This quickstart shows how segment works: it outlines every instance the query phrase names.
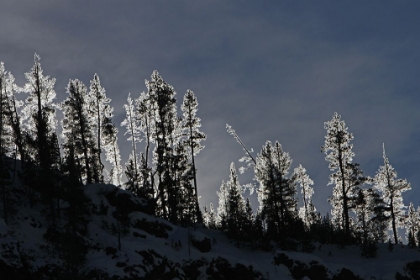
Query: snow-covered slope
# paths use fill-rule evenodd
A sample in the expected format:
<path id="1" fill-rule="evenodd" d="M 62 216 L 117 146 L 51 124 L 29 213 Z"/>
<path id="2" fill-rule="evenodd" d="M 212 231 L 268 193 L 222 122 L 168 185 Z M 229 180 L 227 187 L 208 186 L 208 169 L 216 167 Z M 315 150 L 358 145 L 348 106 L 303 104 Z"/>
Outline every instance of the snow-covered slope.
<path id="1" fill-rule="evenodd" d="M 86 250 L 86 262 L 75 271 L 68 268 L 62 252 L 48 240 L 47 227 L 48 223 L 44 213 L 45 206 L 39 203 L 32 208 L 20 198 L 20 204 L 8 226 L 0 218 L 0 279 L 185 279 L 378 279 L 395 279 L 397 272 L 405 279 L 419 279 L 420 275 L 414 276 L 415 270 L 420 268 L 420 252 L 405 246 L 394 246 L 392 253 L 386 244 L 379 246 L 377 257 L 368 259 L 360 257 L 360 249 L 356 247 L 339 248 L 335 245 L 324 245 L 316 244 L 313 253 L 289 252 L 274 249 L 270 251 L 252 250 L 244 246 L 239 248 L 220 231 L 205 229 L 201 227 L 187 229 L 147 214 L 147 203 L 131 194 L 112 185 L 97 184 L 85 186 L 85 192 L 90 201 L 90 219 L 86 236 L 81 236 Z M 125 207 L 129 221 L 125 228 L 122 221 L 117 221 L 115 213 L 118 207 Z M 18 201 L 21 190 L 16 189 L 14 194 Z M 62 201 L 62 208 L 67 205 Z"/>

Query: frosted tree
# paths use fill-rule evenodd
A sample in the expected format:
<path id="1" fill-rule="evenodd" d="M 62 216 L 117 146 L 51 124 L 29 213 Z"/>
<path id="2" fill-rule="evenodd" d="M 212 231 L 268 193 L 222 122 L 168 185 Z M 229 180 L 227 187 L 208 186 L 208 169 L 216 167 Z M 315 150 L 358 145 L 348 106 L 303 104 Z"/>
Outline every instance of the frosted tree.
<path id="1" fill-rule="evenodd" d="M 417 240 L 420 227 L 420 218 L 419 214 L 415 209 L 411 201 L 410 204 L 408 208 L 408 211 L 407 216 L 405 220 L 406 228 L 406 239 L 408 240 L 408 244 L 410 247 L 414 247 L 418 244 L 419 240 Z"/>
<path id="2" fill-rule="evenodd" d="M 13 148 L 13 131 L 10 124 L 8 116 L 10 114 L 9 107 L 9 91 L 13 89 L 13 84 L 10 78 L 10 74 L 6 72 L 4 66 L 3 61 L 0 64 L 0 177 L 1 199 L 3 208 L 2 211 L 4 221 L 7 225 L 9 222 L 9 214 L 11 211 L 11 201 L 9 198 L 10 194 L 9 187 L 11 184 L 8 165 L 6 162 L 6 155 L 10 155 L 14 149 Z"/>
<path id="3" fill-rule="evenodd" d="M 356 233 L 361 240 L 362 244 L 365 245 L 374 240 L 372 226 L 372 220 L 374 216 L 374 207 L 376 206 L 375 199 L 374 190 L 370 189 L 365 189 L 357 188 L 357 194 L 354 201 L 354 206 L 353 211 L 356 213 L 355 228 Z"/>
<path id="4" fill-rule="evenodd" d="M 135 120 L 139 128 L 143 135 L 145 142 L 145 149 L 143 153 L 141 153 L 141 163 L 139 167 L 142 179 L 142 193 L 149 197 L 153 197 L 154 193 L 153 187 L 154 185 L 154 173 L 149 162 L 149 157 L 151 145 L 154 141 L 155 123 L 154 115 L 156 111 L 156 104 L 148 93 L 143 92 L 135 101 Z"/>
<path id="5" fill-rule="evenodd" d="M 252 148 L 248 149 L 237 134 L 235 130 L 228 124 L 226 124 L 226 128 L 228 133 L 234 137 L 236 141 L 240 144 L 245 153 L 245 155 L 238 161 L 246 163 L 245 164 L 245 166 L 240 168 L 240 172 L 243 173 L 254 165 L 256 165 L 256 161 L 254 157 L 252 156 L 253 150 Z"/>
<path id="6" fill-rule="evenodd" d="M 54 88 L 55 80 L 43 75 L 43 71 L 40 62 L 40 56 L 36 54 L 34 56 L 34 65 L 29 72 L 25 73 L 27 81 L 24 87 L 24 90 L 28 95 L 25 101 L 25 105 L 22 111 L 23 117 L 26 121 L 26 136 L 28 139 L 29 144 L 33 149 L 31 155 L 32 159 L 37 161 L 42 169 L 46 171 L 50 169 L 52 163 L 51 154 L 51 148 L 52 138 L 55 131 L 57 122 L 56 115 L 56 106 L 54 102 L 56 95 Z"/>
<path id="7" fill-rule="evenodd" d="M 126 165 L 126 174 L 129 181 L 129 185 L 133 193 L 139 194 L 139 181 L 140 177 L 138 165 L 138 160 L 137 149 L 136 145 L 141 141 L 141 132 L 140 128 L 137 123 L 136 118 L 136 109 L 131 98 L 130 93 L 127 99 L 127 103 L 123 106 L 126 112 L 126 116 L 121 125 L 125 127 L 126 131 L 124 135 L 129 135 L 127 140 L 131 141 L 132 151 L 130 155 L 128 163 Z"/>
<path id="8" fill-rule="evenodd" d="M 270 235 L 277 236 L 282 240 L 286 235 L 287 228 L 295 217 L 297 201 L 295 197 L 296 190 L 295 186 L 287 176 L 291 161 L 289 154 L 283 151 L 281 144 L 277 142 L 273 145 L 268 140 L 256 158 L 255 176 L 260 184 L 258 192 L 258 199 L 260 204 L 261 216 L 266 222 L 267 226 L 267 231 Z"/>
<path id="9" fill-rule="evenodd" d="M 376 175 L 373 179 L 374 188 L 378 190 L 382 195 L 383 200 L 386 207 L 385 209 L 390 215 L 390 229 L 392 230 L 395 244 L 398 244 L 398 238 L 397 227 L 403 227 L 403 219 L 405 214 L 402 193 L 411 189 L 411 187 L 407 180 L 399 179 L 397 177 L 397 173 L 394 169 L 390 164 L 385 152 L 385 148 L 383 144 L 383 153 L 384 165 L 379 168 Z"/>
<path id="10" fill-rule="evenodd" d="M 5 131 L 6 135 L 11 135 L 11 137 L 6 140 L 9 152 L 12 150 L 16 150 L 13 153 L 15 157 L 20 159 L 23 164 L 25 157 L 25 148 L 24 137 L 22 131 L 22 119 L 19 111 L 23 104 L 23 102 L 16 99 L 16 95 L 20 90 L 15 83 L 15 80 L 13 76 L 10 72 L 4 70 L 4 64 L 2 63 L 0 67 L 1 77 L 1 93 L 2 119 L 1 123 L 6 125 L 1 129 Z M 11 146 L 10 140 L 12 140 L 14 144 L 15 148 Z"/>
<path id="11" fill-rule="evenodd" d="M 344 228 L 347 239 L 349 242 L 350 234 L 350 224 L 349 211 L 351 207 L 351 201 L 356 194 L 355 189 L 357 187 L 358 183 L 351 181 L 360 175 L 359 173 L 358 165 L 354 165 L 352 161 L 355 154 L 352 152 L 353 144 L 350 144 L 354 137 L 352 133 L 348 132 L 348 129 L 338 113 L 335 112 L 331 121 L 324 123 L 324 127 L 327 131 L 327 135 L 325 137 L 325 142 L 322 150 L 326 155 L 326 160 L 329 161 L 329 169 L 334 172 L 330 176 L 330 180 L 329 185 L 334 185 L 333 194 L 330 200 L 333 207 L 332 212 L 333 218 L 336 223 L 338 222 Z"/>
<path id="12" fill-rule="evenodd" d="M 230 170 L 230 177 L 227 183 L 228 193 L 228 209 L 229 215 L 227 220 L 228 224 L 228 232 L 233 236 L 238 237 L 238 234 L 242 232 L 243 224 L 245 220 L 245 202 L 243 197 L 241 187 L 236 173 L 236 169 L 234 163 L 231 163 Z"/>
<path id="13" fill-rule="evenodd" d="M 81 81 L 76 79 L 74 80 L 70 80 L 67 87 L 67 92 L 69 95 L 62 105 L 64 116 L 62 123 L 62 134 L 64 142 L 64 152 L 70 154 L 70 149 L 74 149 L 73 153 L 76 157 L 81 167 L 81 172 L 85 181 L 89 184 L 94 181 L 95 167 L 95 158 L 97 154 L 96 149 L 96 140 L 90 120 L 88 111 L 87 88 Z"/>
<path id="14" fill-rule="evenodd" d="M 98 75 L 95 73 L 93 80 L 90 81 L 89 100 L 88 99 L 89 104 L 88 109 L 89 115 L 92 120 L 92 127 L 96 130 L 96 134 L 97 144 L 96 151 L 97 155 L 95 157 L 96 161 L 98 161 L 93 163 L 98 166 L 98 174 L 96 176 L 95 180 L 103 181 L 103 172 L 104 166 L 101 160 L 102 144 L 102 131 L 106 125 L 105 120 L 107 118 L 106 114 L 111 100 L 106 95 L 106 91 L 102 86 Z"/>
<path id="15" fill-rule="evenodd" d="M 204 210 L 203 217 L 203 221 L 207 228 L 214 229 L 216 229 L 216 216 L 213 205 L 211 202 L 209 208 L 208 209 L 205 205 Z"/>
<path id="16" fill-rule="evenodd" d="M 28 178 L 27 183 L 31 188 L 41 192 L 44 197 L 49 203 L 49 213 L 48 217 L 51 222 L 51 226 L 55 228 L 56 220 L 58 215 L 55 198 L 57 197 L 57 187 L 59 178 L 58 169 L 60 159 L 59 156 L 59 150 L 56 132 L 56 123 L 57 125 L 56 112 L 57 106 L 54 102 L 56 95 L 54 88 L 55 80 L 48 76 L 44 76 L 39 57 L 36 53 L 34 59 L 34 64 L 30 71 L 25 74 L 26 82 L 24 89 L 28 96 L 25 101 L 25 105 L 22 111 L 23 117 L 26 121 L 25 141 L 28 145 L 28 156 L 25 160 L 25 177 Z M 31 206 L 33 200 L 31 195 Z"/>
<path id="17" fill-rule="evenodd" d="M 295 169 L 292 177 L 292 181 L 300 187 L 302 196 L 304 202 L 303 207 L 300 208 L 299 213 L 300 218 L 305 222 L 306 226 L 310 226 L 313 222 L 315 218 L 315 208 L 312 202 L 312 198 L 314 191 L 312 187 L 311 187 L 314 183 L 306 172 L 306 169 L 301 165 L 300 165 Z"/>
<path id="18" fill-rule="evenodd" d="M 153 108 L 154 126 L 154 131 L 152 134 L 152 140 L 155 144 L 154 155 L 154 162 L 156 166 L 157 185 L 157 203 L 159 215 L 165 218 L 168 218 L 168 207 L 174 207 L 174 205 L 168 205 L 167 201 L 168 197 L 168 191 L 174 187 L 173 177 L 171 175 L 169 163 L 170 162 L 170 158 L 173 154 L 173 147 L 176 141 L 174 138 L 177 119 L 175 92 L 172 86 L 165 82 L 156 70 L 151 75 L 151 80 L 146 82 L 151 108 Z"/>
<path id="19" fill-rule="evenodd" d="M 111 168 L 109 174 L 109 181 L 113 184 L 117 186 L 121 186 L 121 178 L 122 174 L 121 159 L 118 145 L 117 141 L 118 141 L 117 133 L 118 135 L 118 130 L 112 122 L 113 112 L 113 108 L 107 104 L 104 108 L 103 113 L 101 136 L 102 147 L 104 148 L 107 161 L 111 164 Z"/>
<path id="20" fill-rule="evenodd" d="M 227 230 L 227 222 L 229 218 L 229 210 L 228 206 L 229 192 L 228 185 L 223 181 L 220 187 L 220 191 L 217 191 L 218 199 L 217 217 L 216 220 L 217 225 L 223 230 Z"/>
<path id="21" fill-rule="evenodd" d="M 202 219 L 201 214 L 199 208 L 198 202 L 197 181 L 195 161 L 195 157 L 204 147 L 200 142 L 206 139 L 206 135 L 198 130 L 201 126 L 200 119 L 196 115 L 198 103 L 193 91 L 188 90 L 184 97 L 183 103 L 181 109 L 183 112 L 182 128 L 186 131 L 187 139 L 185 140 L 186 144 L 190 150 L 190 158 L 192 163 L 192 167 L 194 187 L 194 192 L 196 204 L 195 206 L 195 210 L 199 223 Z"/>
<path id="22" fill-rule="evenodd" d="M 11 126 L 9 115 L 11 114 L 9 104 L 9 97 L 14 94 L 9 92 L 14 90 L 14 78 L 6 70 L 2 61 L 0 64 L 0 157 L 3 157 L 5 154 L 10 156 L 14 149 L 13 136 L 13 130 Z"/>

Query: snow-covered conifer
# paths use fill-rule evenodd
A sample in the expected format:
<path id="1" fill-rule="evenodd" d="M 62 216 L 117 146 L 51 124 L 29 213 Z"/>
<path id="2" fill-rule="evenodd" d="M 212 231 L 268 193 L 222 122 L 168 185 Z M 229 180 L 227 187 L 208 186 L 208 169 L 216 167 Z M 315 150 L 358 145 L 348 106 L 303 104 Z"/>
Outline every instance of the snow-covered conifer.
<path id="1" fill-rule="evenodd" d="M 228 201 L 229 197 L 229 190 L 227 184 L 223 181 L 220 187 L 220 191 L 217 191 L 218 199 L 217 217 L 216 220 L 217 224 L 222 230 L 226 230 L 227 228 L 227 222 L 229 215 Z"/>
<path id="2" fill-rule="evenodd" d="M 102 131 L 106 125 L 109 125 L 105 122 L 107 117 L 106 115 L 108 113 L 111 100 L 106 95 L 106 91 L 102 86 L 98 74 L 95 73 L 93 80 L 90 81 L 90 85 L 88 97 L 88 109 L 90 120 L 91 118 L 92 127 L 95 131 L 96 139 L 96 152 L 94 164 L 96 168 L 95 173 L 95 180 L 103 181 L 103 172 L 104 166 L 101 160 L 102 146 L 103 141 L 102 138 L 103 133 Z"/>
<path id="3" fill-rule="evenodd" d="M 105 151 L 106 160 L 111 164 L 111 168 L 109 174 L 109 181 L 113 184 L 117 186 L 121 186 L 121 178 L 122 174 L 121 159 L 118 145 L 117 141 L 118 141 L 117 133 L 118 135 L 118 130 L 112 122 L 113 112 L 113 108 L 109 105 L 105 105 L 103 112 L 101 135 L 101 140 L 102 146 Z"/>
<path id="4" fill-rule="evenodd" d="M 331 121 L 325 122 L 323 127 L 327 130 L 327 134 L 325 137 L 325 142 L 322 150 L 326 155 L 326 160 L 329 161 L 329 169 L 334 172 L 330 176 L 330 180 L 329 185 L 334 185 L 333 194 L 330 200 L 333 207 L 332 211 L 333 219 L 340 226 L 344 228 L 347 239 L 349 240 L 350 234 L 350 219 L 349 215 L 350 205 L 350 201 L 356 193 L 355 188 L 357 184 L 349 182 L 350 180 L 357 170 L 353 168 L 356 166 L 351 164 L 355 154 L 352 152 L 353 144 L 350 144 L 354 137 L 352 133 L 348 132 L 348 129 L 338 113 L 335 112 Z"/>
<path id="5" fill-rule="evenodd" d="M 314 204 L 312 204 L 312 198 L 314 191 L 312 187 L 311 187 L 314 183 L 306 172 L 306 169 L 301 165 L 294 169 L 294 172 L 291 180 L 300 186 L 302 196 L 304 204 L 299 211 L 299 215 L 301 219 L 305 222 L 306 226 L 310 226 L 314 219 L 315 215 L 315 208 L 310 206 Z"/>
<path id="6" fill-rule="evenodd" d="M 31 157 L 39 163 L 42 169 L 47 170 L 51 167 L 51 150 L 52 136 L 56 129 L 56 125 L 57 121 L 56 116 L 56 105 L 53 100 L 57 97 L 54 89 L 55 79 L 52 79 L 48 76 L 44 76 L 40 61 L 40 56 L 36 54 L 34 56 L 34 65 L 29 72 L 25 73 L 27 81 L 24 87 L 24 92 L 28 93 L 22 113 L 25 121 L 28 141 L 32 149 Z"/>
<path id="7" fill-rule="evenodd" d="M 406 237 L 410 246 L 414 247 L 418 244 L 419 240 L 417 240 L 418 234 L 419 229 L 420 231 L 420 218 L 419 214 L 415 209 L 412 202 L 410 202 L 410 204 L 408 208 L 408 211 L 405 223 L 406 225 Z"/>
<path id="8" fill-rule="evenodd" d="M 190 158 L 192 163 L 192 167 L 194 187 L 194 192 L 196 204 L 195 206 L 195 210 L 199 223 L 201 218 L 198 202 L 197 181 L 196 174 L 195 157 L 204 147 L 200 142 L 206 139 L 206 135 L 198 129 L 201 127 L 200 119 L 196 115 L 198 103 L 193 91 L 188 90 L 184 97 L 183 103 L 181 109 L 183 112 L 182 128 L 186 131 L 187 138 L 185 141 L 190 150 Z"/>
<path id="9" fill-rule="evenodd" d="M 131 97 L 129 93 L 127 100 L 127 104 L 123 104 L 126 112 L 126 116 L 121 125 L 125 127 L 126 131 L 124 135 L 128 134 L 129 136 L 127 140 L 131 142 L 132 147 L 132 151 L 130 155 L 129 160 L 126 165 L 126 175 L 129 180 L 129 184 L 132 192 L 139 194 L 139 179 L 140 175 L 138 165 L 137 145 L 141 140 L 141 132 L 139 127 L 136 121 L 136 110 Z"/>
<path id="10" fill-rule="evenodd" d="M 178 120 L 177 118 L 175 92 L 172 86 L 165 82 L 156 70 L 151 74 L 151 80 L 145 82 L 148 89 L 147 97 L 148 102 L 153 114 L 154 122 L 153 126 L 154 130 L 151 136 L 152 141 L 155 145 L 153 160 L 156 166 L 157 186 L 157 214 L 168 219 L 168 207 L 173 208 L 177 206 L 173 205 L 167 205 L 168 190 L 174 187 L 174 179 L 171 175 L 169 163 L 170 158 L 173 154 L 173 148 L 177 141 L 174 136 L 176 134 L 175 130 Z"/>
<path id="11" fill-rule="evenodd" d="M 267 230 L 271 235 L 279 237 L 280 239 L 284 238 L 289 224 L 295 217 L 297 201 L 295 197 L 296 190 L 295 185 L 287 176 L 291 161 L 289 154 L 283 151 L 281 144 L 277 141 L 274 146 L 268 140 L 256 158 L 255 176 L 260 184 L 260 188 L 258 192 L 258 197 L 260 205 L 261 216 L 266 222 L 267 226 Z"/>
<path id="12" fill-rule="evenodd" d="M 390 213 L 390 223 L 389 227 L 391 231 L 392 229 L 395 244 L 398 244 L 398 237 L 397 228 L 403 226 L 403 218 L 405 214 L 402 193 L 411 189 L 411 187 L 407 180 L 399 179 L 397 177 L 397 173 L 394 169 L 390 164 L 385 152 L 385 148 L 383 144 L 383 153 L 384 165 L 379 168 L 376 175 L 373 180 L 374 188 L 378 190 L 382 195 L 383 200 L 386 207 L 386 211 Z"/>
<path id="13" fill-rule="evenodd" d="M 245 202 L 242 193 L 241 187 L 236 172 L 236 167 L 232 161 L 230 168 L 230 177 L 227 183 L 228 193 L 228 210 L 229 214 L 228 219 L 228 229 L 229 233 L 233 236 L 237 237 L 242 230 L 243 224 L 245 220 Z"/>
<path id="14" fill-rule="evenodd" d="M 70 149 L 74 149 L 73 153 L 82 168 L 81 173 L 84 180 L 89 184 L 93 182 L 95 177 L 94 164 L 93 160 L 96 156 L 96 141 L 89 117 L 88 111 L 87 88 L 81 81 L 76 79 L 74 80 L 70 80 L 67 87 L 68 98 L 62 103 L 64 117 L 62 121 L 62 134 L 64 141 L 63 149 L 65 153 L 70 153 Z"/>
<path id="15" fill-rule="evenodd" d="M 14 145 L 13 132 L 12 125 L 10 121 L 10 116 L 12 113 L 10 110 L 10 102 L 9 98 L 14 95 L 15 86 L 13 76 L 9 72 L 5 71 L 5 67 L 2 61 L 0 64 L 0 157 L 6 155 L 10 156 L 14 149 Z"/>

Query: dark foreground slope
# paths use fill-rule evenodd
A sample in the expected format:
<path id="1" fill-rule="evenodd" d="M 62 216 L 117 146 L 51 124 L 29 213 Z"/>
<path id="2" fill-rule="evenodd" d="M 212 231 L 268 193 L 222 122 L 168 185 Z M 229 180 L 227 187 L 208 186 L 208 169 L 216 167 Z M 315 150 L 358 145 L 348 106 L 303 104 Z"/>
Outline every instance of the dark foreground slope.
<path id="1" fill-rule="evenodd" d="M 420 255 L 418 251 L 402 246 L 395 246 L 391 253 L 386 245 L 379 247 L 377 258 L 366 259 L 361 257 L 359 247 L 349 247 L 341 249 L 334 245 L 324 245 L 316 244 L 313 253 L 289 252 L 274 249 L 270 251 L 254 251 L 244 246 L 239 248 L 225 237 L 221 232 L 200 227 L 187 229 L 147 214 L 147 203 L 131 194 L 112 185 L 97 184 L 84 187 L 88 202 L 89 213 L 86 234 L 78 234 L 74 237 L 66 235 L 60 230 L 49 229 L 45 206 L 40 202 L 31 208 L 26 201 L 23 189 L 15 188 L 13 194 L 18 204 L 12 219 L 7 226 L 0 218 L 0 271 L 1 279 L 230 279 L 395 279 L 397 274 L 403 279 L 419 279 Z M 57 229 L 64 228 L 66 221 L 57 223 Z M 66 201 L 60 201 L 60 207 L 66 210 Z"/>

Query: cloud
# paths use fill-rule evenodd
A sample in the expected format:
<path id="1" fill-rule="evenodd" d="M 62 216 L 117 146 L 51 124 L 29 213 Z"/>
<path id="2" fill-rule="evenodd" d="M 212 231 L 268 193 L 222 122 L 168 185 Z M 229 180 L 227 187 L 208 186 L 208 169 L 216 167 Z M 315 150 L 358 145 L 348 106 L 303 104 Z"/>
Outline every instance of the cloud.
<path id="1" fill-rule="evenodd" d="M 355 159 L 367 174 L 373 176 L 381 162 L 381 146 L 384 141 L 392 163 L 402 177 L 407 177 L 413 184 L 413 193 L 420 194 L 416 186 L 420 181 L 417 171 L 419 163 L 418 133 L 419 121 L 419 37 L 411 28 L 418 26 L 419 20 L 413 9 L 397 5 L 365 5 L 361 7 L 339 3 L 318 4 L 243 2 L 239 5 L 222 1 L 203 2 L 185 1 L 156 1 L 148 3 L 126 2 L 105 3 L 101 1 L 74 1 L 57 4 L 50 1 L 6 1 L 5 8 L 0 11 L 1 59 L 17 78 L 18 83 L 24 83 L 23 74 L 31 68 L 33 52 L 40 53 L 45 74 L 57 78 L 56 90 L 60 101 L 65 98 L 65 87 L 69 79 L 78 78 L 88 85 L 94 73 L 98 73 L 115 107 L 115 122 L 120 123 L 124 113 L 122 107 L 129 91 L 133 97 L 146 90 L 143 79 L 149 79 L 153 70 L 158 69 L 165 80 L 175 87 L 179 104 L 187 89 L 194 90 L 200 104 L 198 114 L 202 121 L 202 129 L 208 136 L 206 147 L 197 157 L 199 189 L 203 204 L 217 203 L 216 191 L 222 180 L 228 178 L 229 163 L 242 157 L 242 149 L 225 130 L 225 123 L 231 124 L 247 145 L 258 152 L 266 140 L 279 140 L 294 160 L 292 168 L 302 163 L 315 182 L 315 206 L 324 213 L 330 208 L 325 199 L 331 194 L 331 186 L 327 186 L 329 171 L 320 148 L 324 140 L 323 122 L 330 120 L 335 110 L 340 113 L 355 136 Z M 119 136 L 123 162 L 128 158 L 128 146 L 121 132 Z M 251 172 L 239 178 L 244 184 L 252 179 Z"/>

